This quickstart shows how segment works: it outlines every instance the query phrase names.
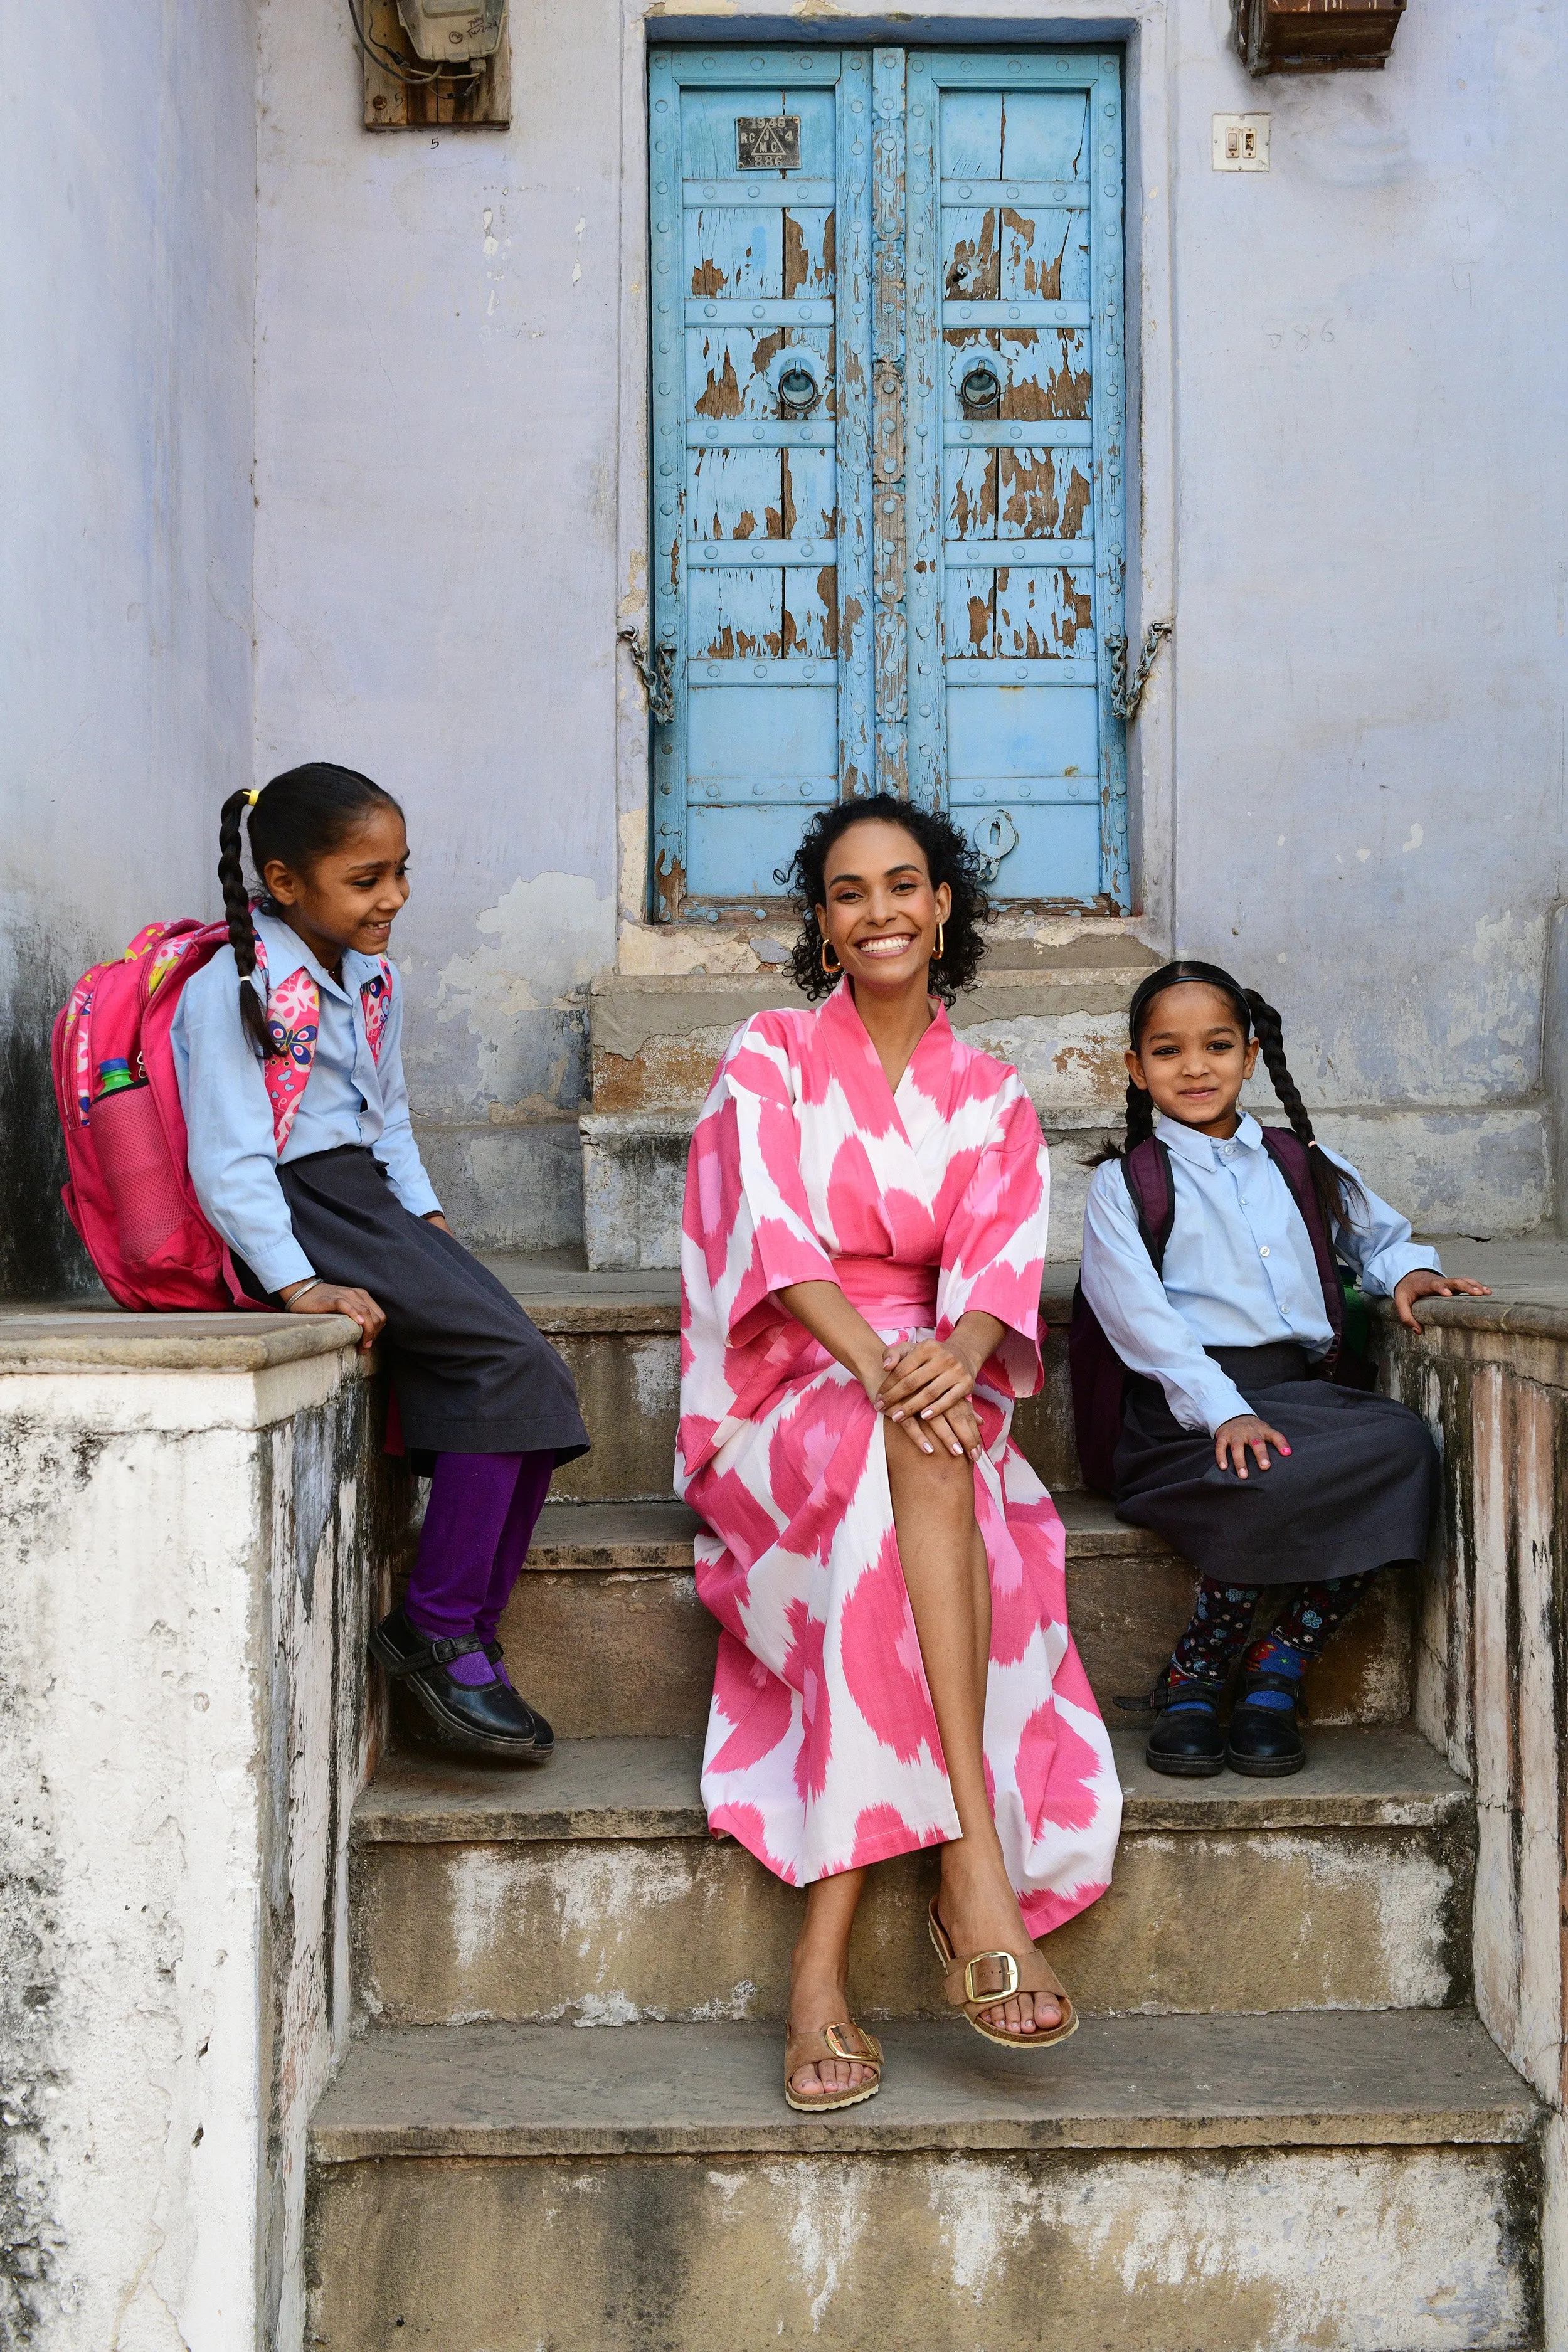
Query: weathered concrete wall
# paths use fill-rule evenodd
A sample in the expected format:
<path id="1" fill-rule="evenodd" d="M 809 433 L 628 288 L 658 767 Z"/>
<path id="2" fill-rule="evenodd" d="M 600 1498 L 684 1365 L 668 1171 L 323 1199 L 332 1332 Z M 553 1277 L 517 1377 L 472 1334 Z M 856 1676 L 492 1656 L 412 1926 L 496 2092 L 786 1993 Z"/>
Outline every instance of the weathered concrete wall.
<path id="1" fill-rule="evenodd" d="M 5 1573 L 0 1583 L 0 1777 L 11 1798 L 0 1894 L 0 2030 L 7 2126 L 0 2165 L 0 2341 L 45 2352 L 104 2352 L 108 2346 L 252 2352 L 299 2344 L 304 2135 L 310 2110 L 349 2028 L 344 1861 L 349 1810 L 366 1772 L 374 1730 L 364 1663 L 364 1627 L 406 1517 L 406 1487 L 380 1457 L 379 1395 L 335 1324 L 226 1318 L 71 1318 L 0 1330 L 0 1468 Z"/>
<path id="2" fill-rule="evenodd" d="M 1558 1232 L 1568 1234 L 1568 903 L 1553 907 L 1549 919 L 1543 1035 L 1543 1090 L 1549 1108 L 1549 1146 L 1552 1155 L 1554 1184 L 1553 1196 Z"/>
<path id="3" fill-rule="evenodd" d="M 1546 2344 L 1568 2346 L 1568 1952 L 1563 1931 L 1568 1885 L 1568 1318 L 1560 1309 L 1427 1301 L 1422 1338 L 1384 1325 L 1394 1393 L 1426 1414 L 1444 1444 L 1445 1520 L 1419 1613 L 1415 1715 L 1418 1726 L 1475 1786 L 1479 1832 L 1474 1938 L 1476 2006 L 1507 2056 L 1554 2111 L 1546 2139 Z"/>
<path id="4" fill-rule="evenodd" d="M 1142 320 L 1135 446 L 1143 488 L 1137 604 L 1178 619 L 1135 743 L 1136 814 L 1150 937 L 1228 960 L 1280 1002 L 1303 1090 L 1338 1109 L 1506 1112 L 1538 1093 L 1547 908 L 1562 892 L 1560 574 L 1568 473 L 1554 444 L 1508 421 L 1537 414 L 1564 360 L 1564 325 L 1541 294 L 1568 207 L 1568 160 L 1552 115 L 1568 27 L 1545 0 L 1410 9 L 1386 72 L 1250 84 L 1225 45 L 1229 0 L 1083 0 L 1026 28 L 1044 40 L 1090 26 L 1129 38 L 1131 247 Z M 345 3 L 306 12 L 268 0 L 262 12 L 258 543 L 260 770 L 314 749 L 365 762 L 408 799 L 417 893 L 400 935 L 410 984 L 410 1076 L 433 1159 L 469 1227 L 500 1246 L 562 1238 L 579 1209 L 556 1122 L 583 1097 L 581 981 L 610 960 L 618 858 L 624 971 L 758 965 L 745 941 L 642 931 L 641 702 L 613 647 L 617 603 L 640 610 L 646 492 L 641 72 L 647 34 L 714 37 L 713 16 L 606 0 L 515 10 L 515 125 L 509 133 L 365 135 Z M 1451 1212 L 1463 1225 L 1517 1231 L 1547 1205 L 1540 1125 L 1498 1155 L 1479 1134 Z M 1274 115 L 1268 176 L 1215 176 L 1209 157 L 1212 111 L 1263 106 Z M 940 38 L 1021 25 L 1010 0 L 956 0 L 930 28 Z M 724 37 L 806 31 L 788 0 L 721 10 Z M 1430 1175 L 1421 1130 L 1390 1130 L 1390 1184 Z M 888 32 L 873 6 L 847 0 L 812 38 Z"/>
<path id="5" fill-rule="evenodd" d="M 0 213 L 14 227 L 0 244 L 0 448 L 5 454 L 5 528 L 0 533 L 0 1296 L 44 1297 L 90 1278 L 57 1198 L 64 1172 L 48 1077 L 48 1023 L 86 962 L 120 948 L 149 917 L 216 910 L 216 806 L 251 764 L 251 520 L 255 24 L 250 0 L 209 10 L 184 5 L 110 9 L 63 0 L 44 28 L 28 10 L 5 10 L 0 28 Z"/>
<path id="6" fill-rule="evenodd" d="M 310 8 L 265 0 L 261 14 L 258 370 L 258 778 L 303 755 L 336 757 L 367 769 L 406 802 L 414 852 L 414 897 L 396 935 L 412 1010 L 405 1055 L 431 1172 L 468 1234 L 497 1248 L 551 1244 L 581 1231 L 574 1113 L 585 1089 L 585 982 L 614 957 L 615 500 L 619 100 L 614 0 L 513 7 L 513 128 L 504 131 L 369 135 L 361 128 L 358 57 L 345 0 Z"/>
<path id="7" fill-rule="evenodd" d="M 1181 0 L 1174 208 L 1180 593 L 1176 640 L 1175 939 L 1183 950 L 1219 954 L 1281 1005 L 1297 1074 L 1310 1099 L 1342 1104 L 1480 1105 L 1528 1095 L 1538 1083 L 1545 914 L 1563 891 L 1563 604 L 1568 462 L 1532 428 L 1492 430 L 1498 405 L 1542 415 L 1568 355 L 1564 319 L 1538 289 L 1568 215 L 1568 151 L 1550 128 L 1551 95 L 1568 66 L 1568 18 L 1547 0 L 1409 7 L 1385 72 L 1250 81 L 1221 44 L 1227 0 Z M 1215 175 L 1208 162 L 1211 112 L 1259 106 L 1273 114 L 1268 175 Z"/>

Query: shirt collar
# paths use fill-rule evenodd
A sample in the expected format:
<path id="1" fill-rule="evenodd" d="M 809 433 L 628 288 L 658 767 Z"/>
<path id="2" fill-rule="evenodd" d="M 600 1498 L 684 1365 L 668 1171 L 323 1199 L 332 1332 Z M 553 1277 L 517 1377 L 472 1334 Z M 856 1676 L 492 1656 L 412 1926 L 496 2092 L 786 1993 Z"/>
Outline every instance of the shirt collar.
<path id="1" fill-rule="evenodd" d="M 1157 1131 L 1160 1140 L 1179 1156 L 1196 1166 L 1209 1168 L 1218 1165 L 1225 1148 L 1220 1142 L 1173 1118 L 1162 1118 Z M 1262 1148 L 1262 1129 L 1251 1114 L 1244 1114 L 1230 1145 L 1254 1150 Z"/>
<path id="2" fill-rule="evenodd" d="M 273 990 L 300 969 L 307 971 L 317 984 L 346 1002 L 353 991 L 379 968 L 375 961 L 350 949 L 343 951 L 342 984 L 331 975 L 305 946 L 297 932 L 283 919 L 253 909 L 251 920 L 266 950 L 268 988 Z"/>

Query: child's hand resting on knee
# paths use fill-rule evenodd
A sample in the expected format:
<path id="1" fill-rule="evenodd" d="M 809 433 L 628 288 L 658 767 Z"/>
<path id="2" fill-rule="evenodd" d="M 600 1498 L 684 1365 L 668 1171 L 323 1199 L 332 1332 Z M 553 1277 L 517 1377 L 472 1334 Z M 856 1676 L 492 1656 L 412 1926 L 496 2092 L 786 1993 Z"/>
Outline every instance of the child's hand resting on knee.
<path id="1" fill-rule="evenodd" d="M 289 1313 L 313 1314 L 342 1314 L 355 1321 L 362 1331 L 359 1352 L 369 1352 L 386 1320 L 384 1313 L 368 1292 L 359 1287 L 331 1283 L 319 1277 L 286 1288 L 279 1294 Z"/>
<path id="2" fill-rule="evenodd" d="M 1396 1315 L 1403 1324 L 1419 1333 L 1424 1328 L 1412 1310 L 1414 1300 L 1426 1296 L 1449 1297 L 1458 1296 L 1485 1297 L 1492 1295 L 1489 1288 L 1471 1279 L 1448 1276 L 1429 1269 L 1415 1269 L 1405 1276 L 1398 1283 L 1393 1295 Z"/>
<path id="3" fill-rule="evenodd" d="M 1292 1450 L 1282 1433 L 1255 1414 L 1246 1414 L 1226 1421 L 1215 1433 L 1215 1463 L 1223 1469 L 1230 1465 L 1242 1480 L 1249 1475 L 1245 1457 L 1249 1447 L 1262 1471 L 1271 1467 L 1268 1448 L 1271 1444 L 1279 1448 L 1281 1454 L 1288 1457 Z"/>

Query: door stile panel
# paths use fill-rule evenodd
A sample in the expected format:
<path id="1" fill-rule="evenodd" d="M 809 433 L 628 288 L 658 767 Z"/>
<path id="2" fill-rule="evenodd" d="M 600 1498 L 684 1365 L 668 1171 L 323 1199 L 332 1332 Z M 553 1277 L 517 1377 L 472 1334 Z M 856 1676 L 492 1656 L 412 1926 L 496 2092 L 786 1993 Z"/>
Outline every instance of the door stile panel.
<path id="1" fill-rule="evenodd" d="M 1126 366 L 1123 247 L 1123 126 L 1120 60 L 1110 55 L 1101 58 L 1090 94 L 1089 158 L 1092 176 L 1089 216 L 1093 358 L 1097 382 L 1092 408 L 1095 468 L 1093 509 L 1096 551 L 1096 638 L 1099 659 L 1102 888 L 1117 909 L 1131 906 L 1125 727 L 1112 709 L 1106 636 L 1124 632 L 1125 533 L 1124 433 Z"/>
<path id="2" fill-rule="evenodd" d="M 649 65 L 650 221 L 653 420 L 650 646 L 656 655 L 667 648 L 674 712 L 668 722 L 653 724 L 654 815 L 653 881 L 656 902 L 668 920 L 678 914 L 685 894 L 688 866 L 686 785 L 689 707 L 686 630 L 684 625 L 688 478 L 685 382 L 685 247 L 679 86 L 673 55 L 656 51 Z"/>
<path id="3" fill-rule="evenodd" d="M 910 394 L 911 475 L 923 452 L 940 491 L 941 544 L 918 551 L 911 491 L 911 588 L 923 558 L 936 579 L 941 693 L 911 691 L 911 766 L 924 704 L 934 720 L 918 755 L 930 765 L 934 797 L 952 805 L 992 864 L 997 897 L 1127 903 L 1124 731 L 1110 709 L 1105 637 L 1121 627 L 1124 541 L 1121 69 L 1114 52 L 911 52 L 908 233 L 911 289 Z M 917 362 L 912 299 L 917 270 L 936 286 L 939 309 L 924 312 Z M 916 80 L 929 96 L 916 163 Z"/>
<path id="4" fill-rule="evenodd" d="M 840 519 L 837 560 L 839 780 L 842 798 L 868 793 L 875 773 L 873 666 L 873 530 L 871 494 L 872 211 L 873 120 L 869 51 L 844 52 L 837 110 L 837 501 Z"/>
<path id="5" fill-rule="evenodd" d="M 652 50 L 649 59 L 652 648 L 673 689 L 673 716 L 652 725 L 655 902 L 666 920 L 766 897 L 809 809 L 880 787 L 952 812 L 988 858 L 998 898 L 1128 904 L 1125 731 L 1111 709 L 1106 638 L 1121 628 L 1126 538 L 1121 58 L 1102 51 L 805 50 L 766 47 Z M 784 156 L 761 163 L 746 116 L 787 117 Z"/>
<path id="6" fill-rule="evenodd" d="M 909 638 L 908 746 L 910 798 L 927 807 L 939 806 L 945 796 L 946 730 L 942 609 L 942 547 L 944 502 L 942 353 L 942 281 L 939 248 L 939 99 L 931 55 L 916 51 L 908 58 L 906 152 L 908 299 L 906 331 L 907 454 L 906 460 L 907 605 Z"/>
<path id="7" fill-rule="evenodd" d="M 875 121 L 873 228 L 873 532 L 875 584 L 876 780 L 878 789 L 906 798 L 909 790 L 905 385 L 905 144 L 906 69 L 902 47 L 877 50 L 873 63 Z"/>

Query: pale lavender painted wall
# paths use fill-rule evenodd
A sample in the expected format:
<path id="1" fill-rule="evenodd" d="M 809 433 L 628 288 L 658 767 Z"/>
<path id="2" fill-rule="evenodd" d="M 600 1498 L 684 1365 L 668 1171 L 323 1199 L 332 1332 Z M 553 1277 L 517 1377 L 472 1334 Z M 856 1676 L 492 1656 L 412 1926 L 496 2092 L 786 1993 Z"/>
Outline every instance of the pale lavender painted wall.
<path id="1" fill-rule="evenodd" d="M 0 11 L 0 1291 L 44 1291 L 81 1274 L 60 1217 L 47 1061 L 47 1017 L 88 958 L 118 950 L 150 916 L 206 911 L 215 898 L 216 804 L 251 765 L 251 501 L 256 25 L 250 5 L 105 7 L 61 0 L 45 25 L 34 10 Z"/>
<path id="2" fill-rule="evenodd" d="M 40 103 L 10 17 L 0 184 L 28 232 L 0 251 L 9 321 L 0 419 L 13 509 L 0 549 L 4 948 L 13 1136 L 41 1136 L 41 1019 L 75 966 L 153 912 L 212 909 L 213 815 L 232 777 L 322 752 L 370 767 L 408 803 L 416 892 L 397 942 L 411 992 L 410 1076 L 436 1177 L 469 1228 L 524 1245 L 566 1239 L 575 1227 L 584 980 L 615 954 L 616 701 L 617 489 L 642 295 L 621 226 L 643 167 L 622 110 L 628 48 L 617 0 L 517 6 L 514 128 L 507 133 L 366 135 L 346 0 L 310 8 L 261 0 L 258 59 L 247 10 L 89 13 L 77 5 L 73 70 Z M 1387 73 L 1249 84 L 1224 47 L 1227 0 L 1175 0 L 1163 19 L 1167 69 L 1131 110 L 1138 254 L 1169 203 L 1175 479 L 1175 636 L 1157 693 L 1174 760 L 1145 780 L 1157 935 L 1231 960 L 1280 1001 L 1309 1094 L 1339 1105 L 1506 1105 L 1539 1087 L 1546 915 L 1563 893 L 1565 464 L 1553 420 L 1566 334 L 1551 292 L 1568 203 L 1568 150 L 1554 121 L 1568 30 L 1542 0 L 1412 0 Z M 1209 115 L 1245 106 L 1274 115 L 1274 169 L 1266 179 L 1210 172 Z M 46 1177 L 13 1143 L 12 1234 L 42 1277 L 62 1264 Z M 1026 37 L 1016 11 L 976 0 L 967 20 Z M 799 36 L 788 9 L 765 0 L 775 31 Z"/>
<path id="3" fill-rule="evenodd" d="M 470 1225 L 486 1200 L 491 1235 L 522 1244 L 567 1239 L 580 1225 L 576 1108 L 584 1087 L 583 984 L 615 956 L 614 739 L 618 128 L 616 14 L 609 0 L 513 8 L 514 112 L 510 131 L 366 135 L 348 8 L 268 0 L 262 10 L 258 376 L 258 777 L 306 755 L 335 757 L 369 770 L 407 803 L 415 893 L 395 940 L 414 1009 L 406 1058 L 426 1152 L 444 1197 Z"/>
<path id="4" fill-rule="evenodd" d="M 1251 81 L 1221 45 L 1226 0 L 1182 0 L 1174 215 L 1178 410 L 1176 937 L 1184 950 L 1220 955 L 1282 1005 L 1302 1086 L 1329 1103 L 1480 1104 L 1515 1098 L 1539 1084 L 1546 913 L 1563 896 L 1568 461 L 1561 423 L 1568 321 L 1557 292 L 1568 210 L 1568 147 L 1552 119 L 1568 68 L 1568 16 L 1549 0 L 1412 0 L 1384 73 Z M 1256 108 L 1272 112 L 1272 169 L 1267 177 L 1216 175 L 1207 158 L 1211 113 Z"/>
<path id="5" fill-rule="evenodd" d="M 1230 959 L 1281 1003 L 1309 1095 L 1339 1105 L 1476 1106 L 1517 1101 L 1539 1087 L 1545 916 L 1562 891 L 1564 462 L 1549 417 L 1565 331 L 1547 292 L 1568 204 L 1554 107 L 1568 37 L 1554 10 L 1509 0 L 1413 0 L 1387 72 L 1251 83 L 1226 49 L 1226 0 L 1175 0 L 1168 28 L 1177 497 L 1173 774 L 1151 782 L 1150 839 L 1171 844 L 1175 942 Z M 368 138 L 359 129 L 342 0 L 316 15 L 263 6 L 258 548 L 259 768 L 317 748 L 366 762 L 409 798 L 420 865 L 406 929 L 414 1087 L 426 1112 L 452 1128 L 575 1107 L 581 1014 L 554 1009 L 564 982 L 611 954 L 616 594 L 613 491 L 619 445 L 616 250 L 622 156 L 622 21 L 612 0 L 514 11 L 517 118 L 510 133 Z M 1275 117 L 1269 176 L 1216 176 L 1208 161 L 1213 110 L 1264 108 Z M 493 1126 L 489 1181 L 518 1188 L 547 1180 L 542 1127 Z M 1142 197 L 1165 162 L 1152 146 L 1131 169 Z M 968 21 L 1018 27 L 1018 12 L 981 4 Z M 567 955 L 549 936 L 563 907 L 577 926 Z M 801 31 L 784 9 L 763 11 L 787 38 Z"/>

